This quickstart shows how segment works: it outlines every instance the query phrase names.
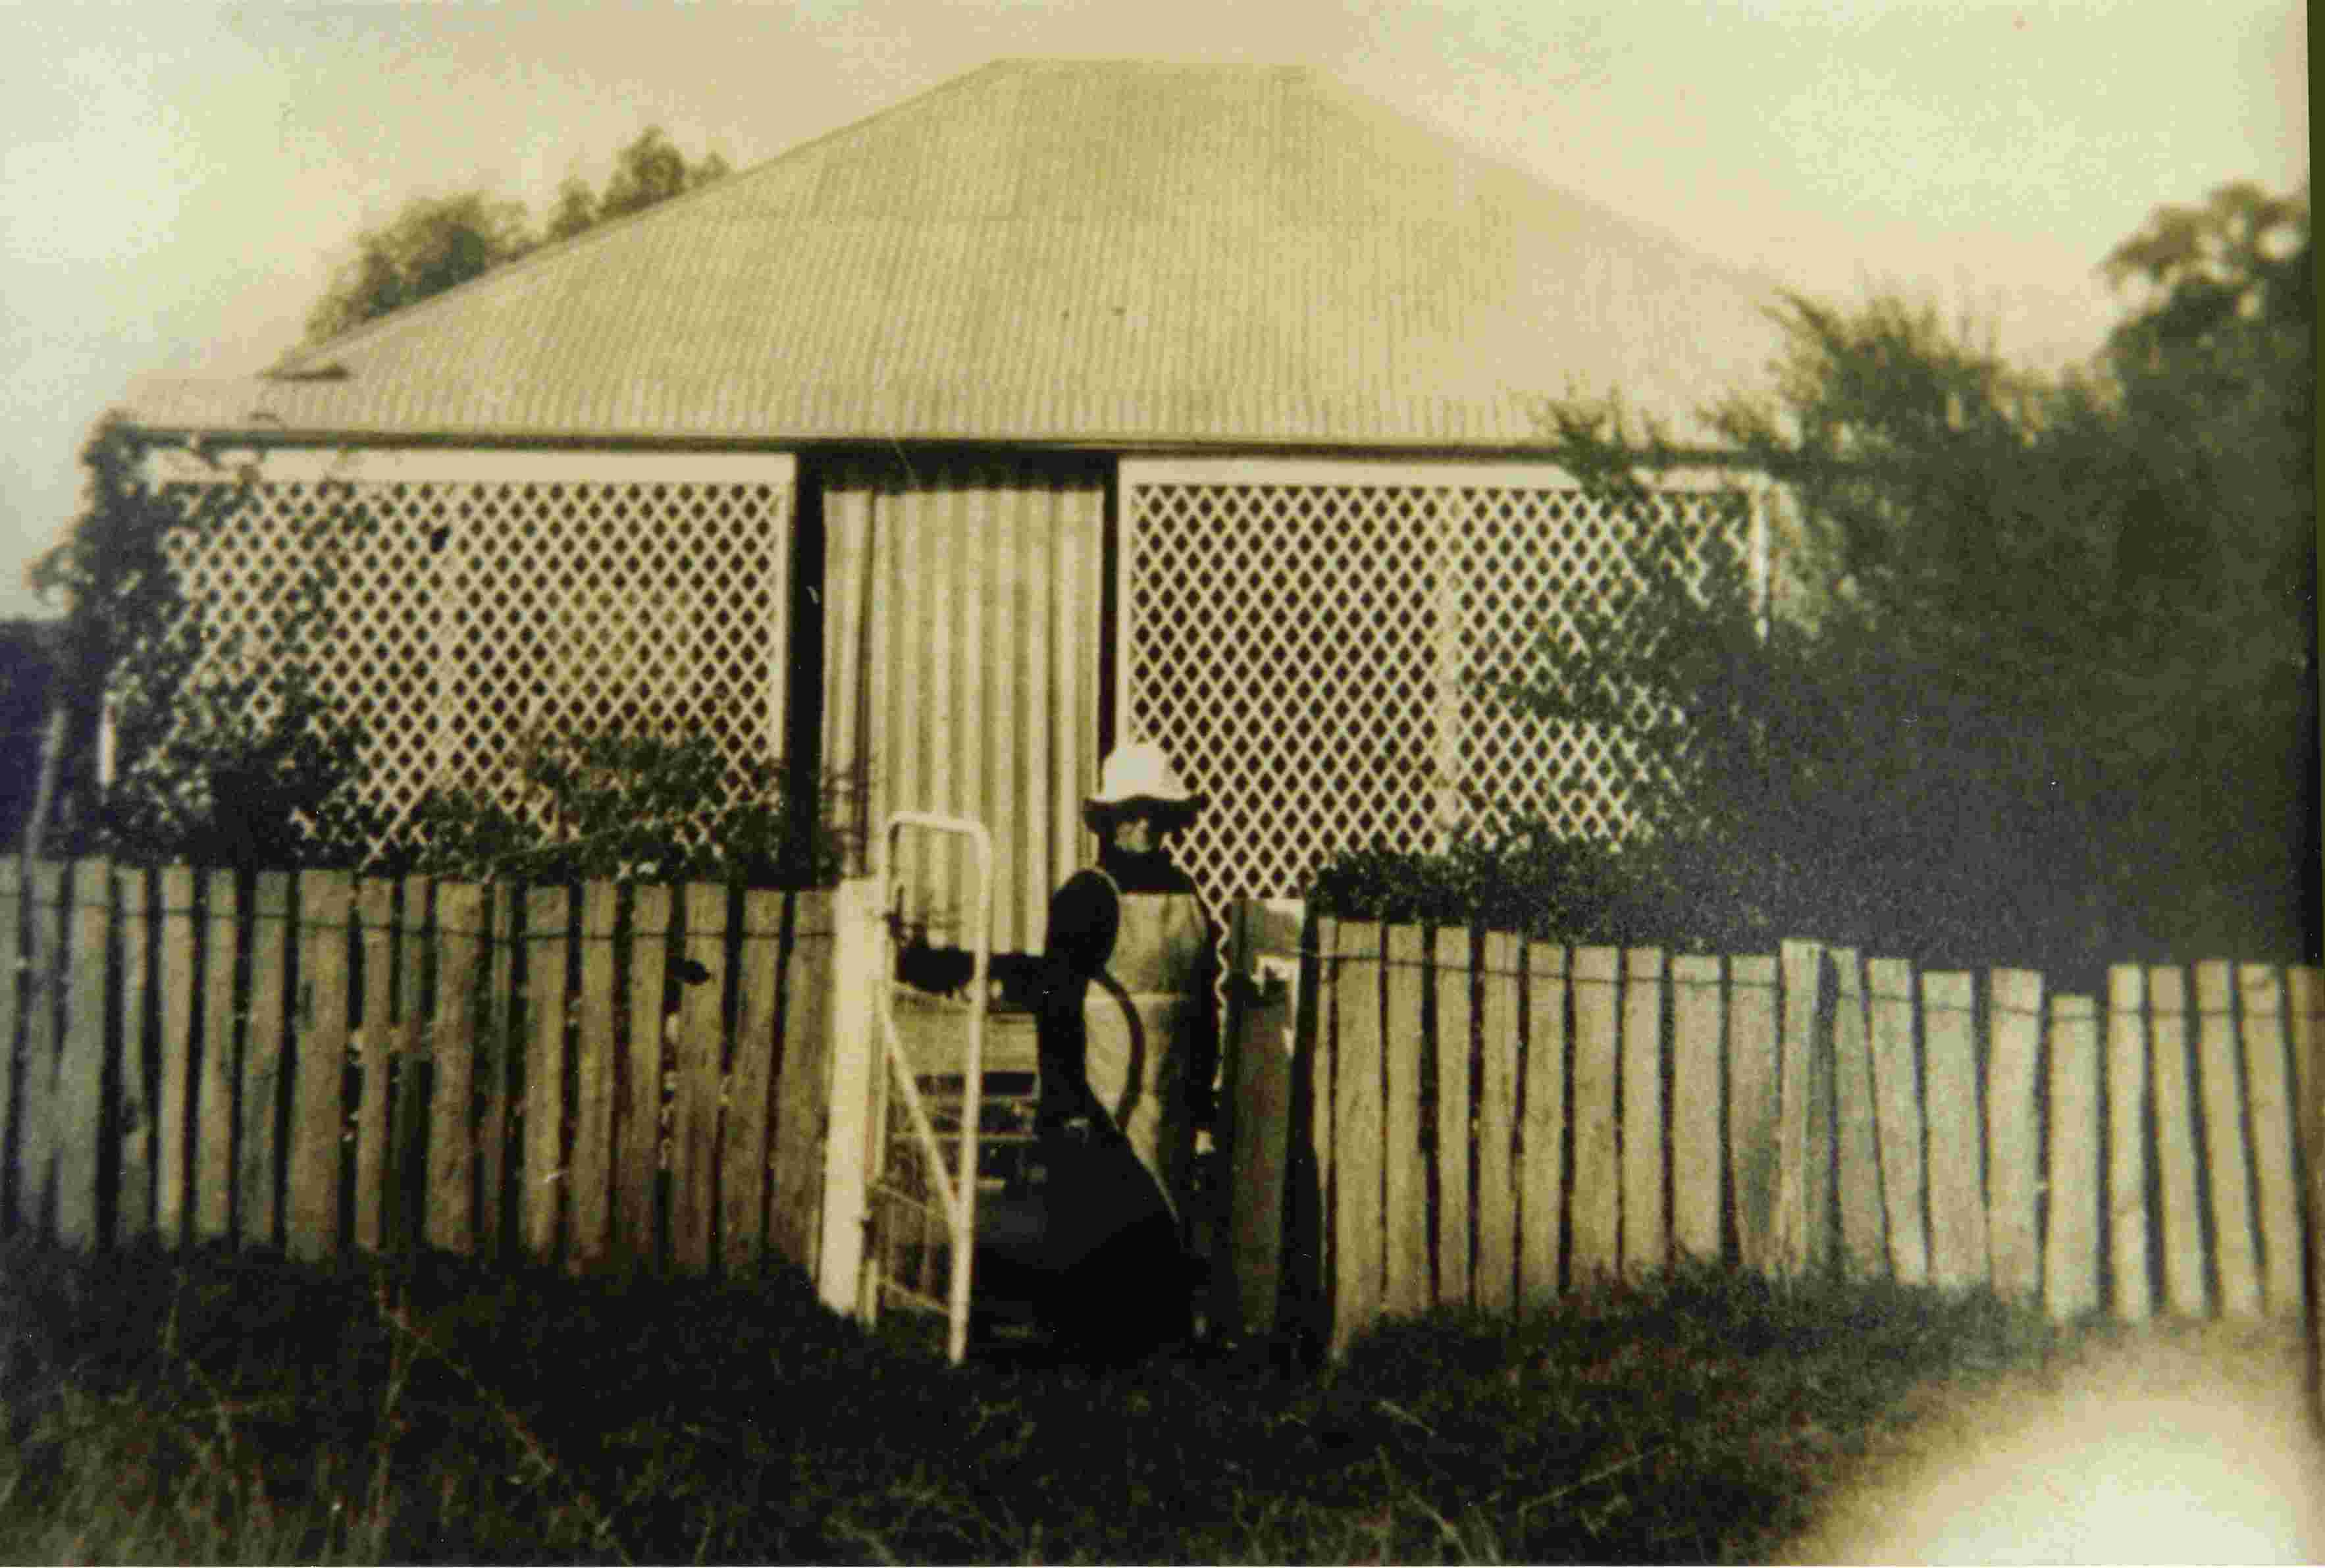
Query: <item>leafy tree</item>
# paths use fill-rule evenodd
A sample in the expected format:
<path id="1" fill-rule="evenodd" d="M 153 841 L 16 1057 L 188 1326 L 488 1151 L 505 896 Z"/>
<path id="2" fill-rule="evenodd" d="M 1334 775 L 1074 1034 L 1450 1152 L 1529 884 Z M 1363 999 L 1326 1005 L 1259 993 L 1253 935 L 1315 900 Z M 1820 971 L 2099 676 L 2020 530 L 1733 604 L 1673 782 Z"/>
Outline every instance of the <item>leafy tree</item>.
<path id="1" fill-rule="evenodd" d="M 477 192 L 413 199 L 389 224 L 358 236 L 356 256 L 344 266 L 308 319 L 306 341 L 317 344 L 354 327 L 462 283 L 529 253 L 539 246 L 523 204 Z M 586 181 L 572 177 L 561 183 L 543 233 L 549 243 L 570 239 L 608 219 L 638 211 L 726 175 L 729 167 L 715 151 L 690 164 L 660 127 L 651 126 L 618 152 L 603 193 L 593 196 Z"/>
<path id="2" fill-rule="evenodd" d="M 1764 625 L 1737 581 L 1690 582 L 1665 571 L 1633 601 L 1588 611 L 1584 653 L 1549 641 L 1502 696 L 1525 712 L 1592 724 L 1630 741 L 1628 784 L 1655 826 L 1649 838 L 1550 870 L 1585 890 L 1584 923 L 1730 942 L 1794 932 L 1954 963 L 2015 962 L 2083 971 L 2103 960 L 2191 956 L 2312 957 L 2318 952 L 2312 413 L 2314 339 L 2306 201 L 2230 187 L 2200 209 L 2164 209 L 2107 261 L 2109 274 L 2145 291 L 2098 363 L 2056 378 L 2024 373 L 1931 311 L 1885 299 L 1852 312 L 1792 297 L 1778 313 L 1788 348 L 1769 392 L 1729 401 L 1713 417 L 1751 467 L 1783 482 L 1784 612 Z M 1554 408 L 1549 432 L 1584 484 L 1619 504 L 1675 453 L 1662 441 L 1623 441 L 1616 409 Z M 1487 886 L 1543 852 L 1544 829 L 1520 821 L 1456 867 L 1414 868 L 1414 881 Z"/>
<path id="3" fill-rule="evenodd" d="M 357 256 L 343 268 L 308 318 L 307 333 L 310 342 L 320 342 L 367 321 L 465 283 L 526 253 L 533 246 L 523 205 L 472 192 L 444 198 L 421 198 L 410 201 L 393 222 L 358 237 Z"/>
<path id="4" fill-rule="evenodd" d="M 139 471 L 140 447 L 119 415 L 107 415 L 83 452 L 89 477 L 85 510 L 63 542 L 33 565 L 35 589 L 66 602 L 60 670 L 33 835 L 69 853 L 92 849 L 139 858 L 268 866 L 350 863 L 360 855 L 373 826 L 360 805 L 360 735 L 314 687 L 301 651 L 309 636 L 325 634 L 330 549 L 322 535 L 345 519 L 321 519 L 313 525 L 318 563 L 274 607 L 263 658 L 245 630 L 220 628 L 207 606 L 182 594 L 171 558 L 228 523 L 243 503 L 245 479 L 208 486 L 190 508 L 159 494 Z M 108 708 L 113 715 L 117 769 L 109 784 L 97 776 L 98 732 Z"/>
<path id="5" fill-rule="evenodd" d="M 597 204 L 597 220 L 602 222 L 644 209 L 724 176 L 728 171 L 724 160 L 714 151 L 691 167 L 658 125 L 649 128 L 617 153 L 614 169 Z"/>

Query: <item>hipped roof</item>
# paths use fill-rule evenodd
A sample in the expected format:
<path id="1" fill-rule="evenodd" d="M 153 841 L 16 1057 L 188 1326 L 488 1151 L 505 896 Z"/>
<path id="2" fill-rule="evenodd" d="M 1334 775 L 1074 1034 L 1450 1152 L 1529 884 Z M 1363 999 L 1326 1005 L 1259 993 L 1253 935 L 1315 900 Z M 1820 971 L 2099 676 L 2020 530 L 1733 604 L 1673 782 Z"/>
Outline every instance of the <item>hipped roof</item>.
<path id="1" fill-rule="evenodd" d="M 1629 407 L 1695 438 L 1703 404 L 1758 377 L 1776 348 L 1766 286 L 1589 201 L 1556 190 L 1299 68 L 1016 60 L 998 62 L 715 184 L 590 232 L 292 356 L 262 378 L 144 377 L 133 385 L 127 412 L 146 429 L 357 438 L 688 441 L 957 440 L 1118 446 L 1508 449 L 1538 441 L 1542 398 L 1621 393 Z"/>

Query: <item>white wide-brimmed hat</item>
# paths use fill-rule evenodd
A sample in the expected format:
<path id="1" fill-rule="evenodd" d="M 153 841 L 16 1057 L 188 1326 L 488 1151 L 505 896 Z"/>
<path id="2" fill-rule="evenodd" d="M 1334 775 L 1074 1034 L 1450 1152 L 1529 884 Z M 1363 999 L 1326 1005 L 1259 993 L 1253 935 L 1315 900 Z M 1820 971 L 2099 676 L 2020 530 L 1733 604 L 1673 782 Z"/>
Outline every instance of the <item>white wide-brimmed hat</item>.
<path id="1" fill-rule="evenodd" d="M 1133 803 L 1152 808 L 1162 826 L 1181 826 L 1202 810 L 1206 798 L 1186 788 L 1162 748 L 1150 742 L 1139 742 L 1118 747 L 1103 760 L 1099 789 L 1084 802 L 1084 815 L 1094 826 Z"/>

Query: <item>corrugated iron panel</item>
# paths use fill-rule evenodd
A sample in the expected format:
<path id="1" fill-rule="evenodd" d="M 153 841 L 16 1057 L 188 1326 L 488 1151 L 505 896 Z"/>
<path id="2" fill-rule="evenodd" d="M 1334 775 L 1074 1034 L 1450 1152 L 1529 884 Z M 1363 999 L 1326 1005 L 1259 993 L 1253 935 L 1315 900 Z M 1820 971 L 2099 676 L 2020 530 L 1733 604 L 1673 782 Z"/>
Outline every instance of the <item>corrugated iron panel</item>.
<path id="1" fill-rule="evenodd" d="M 875 835 L 889 812 L 908 808 L 977 818 L 993 831 L 997 865 L 994 943 L 1001 951 L 1037 951 L 1043 938 L 1048 895 L 1086 855 L 1079 806 L 1095 783 L 1101 546 L 1107 476 L 1102 465 L 988 461 L 860 461 L 829 474 L 823 493 L 826 533 L 824 755 L 828 765 L 861 775 L 860 829 Z M 907 915 L 928 923 L 930 942 L 942 947 L 965 940 L 966 862 L 949 853 L 915 857 L 902 868 L 913 894 Z"/>
<path id="2" fill-rule="evenodd" d="M 1597 207 L 1542 186 L 1298 68 L 1007 60 L 764 164 L 533 257 L 303 354 L 296 365 L 344 366 L 339 380 L 137 383 L 132 416 L 154 428 L 278 428 L 295 432 L 777 440 L 876 437 L 1011 441 L 1523 444 L 1538 439 L 1530 398 L 1621 386 L 1632 405 L 1685 431 L 1722 388 L 1758 376 L 1776 347 L 1764 286 Z"/>

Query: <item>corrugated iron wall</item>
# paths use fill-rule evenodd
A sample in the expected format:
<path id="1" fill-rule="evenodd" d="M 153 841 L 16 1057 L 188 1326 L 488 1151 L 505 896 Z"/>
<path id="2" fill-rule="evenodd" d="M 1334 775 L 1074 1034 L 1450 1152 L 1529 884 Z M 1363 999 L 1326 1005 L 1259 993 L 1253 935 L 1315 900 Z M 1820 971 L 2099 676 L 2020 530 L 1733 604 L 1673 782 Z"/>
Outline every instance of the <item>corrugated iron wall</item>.
<path id="1" fill-rule="evenodd" d="M 853 825 L 869 842 L 891 811 L 912 808 L 979 819 L 993 831 L 996 863 L 993 943 L 999 951 L 1039 949 L 1050 891 L 1092 851 L 1079 823 L 1079 802 L 1095 786 L 1106 466 L 1083 460 L 899 456 L 837 460 L 825 471 L 824 766 L 859 775 Z M 934 945 L 966 944 L 971 888 L 963 855 L 913 852 L 901 863 L 911 893 L 907 918 L 926 922 Z"/>

